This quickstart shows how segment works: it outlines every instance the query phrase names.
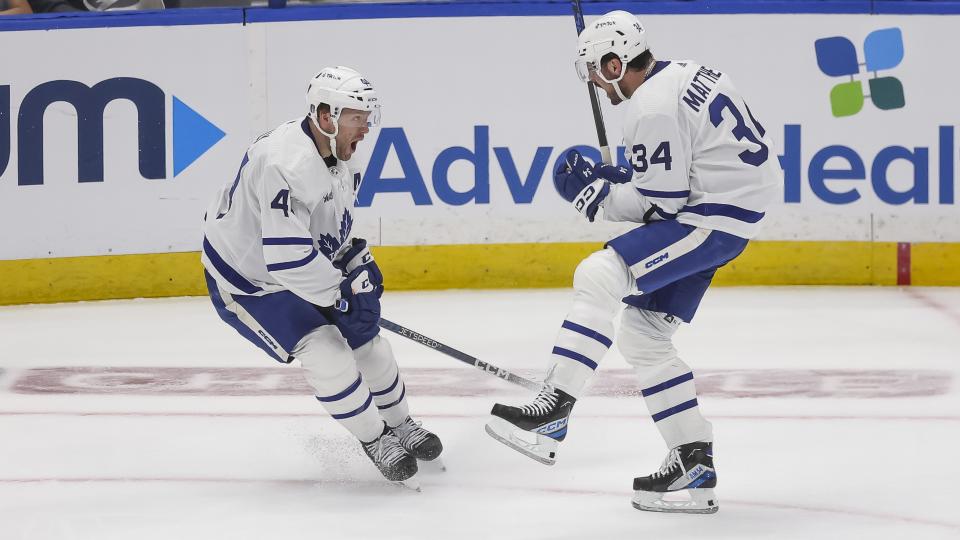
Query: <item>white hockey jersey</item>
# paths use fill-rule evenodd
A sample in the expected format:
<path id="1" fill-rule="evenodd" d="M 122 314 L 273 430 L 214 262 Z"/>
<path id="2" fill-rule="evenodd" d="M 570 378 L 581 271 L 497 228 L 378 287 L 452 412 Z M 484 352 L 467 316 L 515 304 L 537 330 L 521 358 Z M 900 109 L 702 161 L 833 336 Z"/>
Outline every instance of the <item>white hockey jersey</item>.
<path id="1" fill-rule="evenodd" d="M 232 294 L 257 295 L 287 290 L 318 306 L 331 306 L 338 296 L 341 273 L 331 264 L 343 247 L 350 244 L 353 207 L 360 174 L 350 170 L 349 163 L 321 157 L 315 145 L 306 119 L 297 119 L 285 123 L 258 138 L 247 150 L 235 179 L 223 187 L 208 209 L 204 219 L 203 265 L 222 289 Z"/>
<path id="2" fill-rule="evenodd" d="M 775 153 L 763 127 L 754 117 L 727 75 L 690 61 L 656 62 L 648 78 L 627 101 L 627 114 L 624 125 L 624 139 L 627 157 L 634 171 L 631 183 L 612 185 L 610 194 L 603 204 L 605 220 L 642 222 L 659 219 L 676 219 L 681 223 L 724 232 L 748 239 L 754 236 L 768 206 L 776 200 L 783 183 L 782 172 Z"/>

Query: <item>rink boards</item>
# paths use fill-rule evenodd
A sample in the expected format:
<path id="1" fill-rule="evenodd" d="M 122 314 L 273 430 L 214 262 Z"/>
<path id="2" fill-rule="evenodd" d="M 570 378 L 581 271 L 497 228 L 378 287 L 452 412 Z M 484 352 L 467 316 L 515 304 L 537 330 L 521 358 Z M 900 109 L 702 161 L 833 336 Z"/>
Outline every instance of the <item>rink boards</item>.
<path id="1" fill-rule="evenodd" d="M 314 7 L 279 10 L 233 9 L 0 21 L 0 45 L 21 53 L 6 66 L 0 85 L 0 224 L 9 239 L 0 245 L 0 273 L 8 285 L 0 295 L 0 304 L 204 293 L 199 267 L 200 219 L 217 188 L 233 179 L 247 143 L 267 129 L 302 114 L 304 82 L 323 65 L 342 64 L 358 68 L 375 83 L 383 102 L 383 125 L 360 146 L 364 168 L 353 233 L 369 239 L 393 289 L 568 286 L 577 261 L 628 226 L 612 224 L 586 226 L 553 189 L 550 172 L 568 147 L 597 153 L 586 92 L 573 72 L 574 27 L 566 4 L 520 3 Z M 949 8 L 928 2 L 928 14 L 876 13 L 875 3 L 792 2 L 767 8 L 795 13 L 741 13 L 759 8 L 749 3 L 637 3 L 654 54 L 665 59 L 691 58 L 730 74 L 774 142 L 768 159 L 779 158 L 786 177 L 780 203 L 768 213 L 766 228 L 743 256 L 717 276 L 720 284 L 960 284 L 960 220 L 956 200 L 958 106 L 952 93 L 954 72 L 931 68 L 948 64 L 960 44 Z M 619 110 L 604 106 L 611 144 L 620 140 Z M 588 15 L 621 5 L 587 6 Z"/>

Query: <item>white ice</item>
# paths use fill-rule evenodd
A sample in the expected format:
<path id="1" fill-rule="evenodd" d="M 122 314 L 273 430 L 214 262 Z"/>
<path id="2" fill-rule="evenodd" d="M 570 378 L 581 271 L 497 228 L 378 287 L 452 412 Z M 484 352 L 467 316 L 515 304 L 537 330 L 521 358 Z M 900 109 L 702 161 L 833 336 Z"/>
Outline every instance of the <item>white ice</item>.
<path id="1" fill-rule="evenodd" d="M 704 389 L 700 407 L 715 425 L 720 512 L 711 516 L 652 514 L 630 507 L 632 477 L 655 471 L 666 450 L 640 398 L 627 394 L 632 376 L 615 349 L 603 360 L 593 393 L 579 401 L 555 467 L 545 467 L 491 440 L 482 430 L 493 401 L 524 402 L 530 394 L 398 336 L 388 336 L 409 379 L 408 395 L 415 416 L 444 439 L 446 473 L 423 465 L 421 494 L 387 485 L 345 431 L 326 415 L 308 391 L 298 396 L 270 383 L 294 384 L 299 367 L 277 365 L 221 322 L 206 298 L 118 301 L 0 308 L 0 537 L 7 539 L 533 539 L 871 538 L 960 539 L 960 520 L 952 494 L 960 478 L 955 462 L 960 433 L 960 289 L 909 288 L 716 288 L 708 294 L 693 324 L 681 329 L 676 339 L 681 355 L 698 373 Z M 505 368 L 539 376 L 569 301 L 570 290 L 386 293 L 385 317 Z M 238 393 L 197 367 L 221 374 L 240 368 Z M 246 388 L 242 384 L 260 367 L 271 375 Z M 158 382 L 135 374 L 168 367 Z"/>

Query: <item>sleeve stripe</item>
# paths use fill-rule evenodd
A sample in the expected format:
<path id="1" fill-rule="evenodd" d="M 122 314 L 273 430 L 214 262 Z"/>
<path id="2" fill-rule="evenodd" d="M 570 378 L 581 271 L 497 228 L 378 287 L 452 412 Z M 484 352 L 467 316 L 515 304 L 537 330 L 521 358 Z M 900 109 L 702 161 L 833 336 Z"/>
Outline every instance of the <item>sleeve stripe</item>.
<path id="1" fill-rule="evenodd" d="M 645 196 L 651 197 L 668 198 L 685 198 L 690 196 L 690 190 L 682 191 L 659 191 L 640 188 L 636 188 L 638 192 Z"/>
<path id="2" fill-rule="evenodd" d="M 272 237 L 268 238 L 263 238 L 263 246 L 271 245 L 273 246 L 286 245 L 306 245 L 313 246 L 314 242 L 313 238 L 291 237 Z"/>
<path id="3" fill-rule="evenodd" d="M 314 249 L 305 258 L 295 261 L 291 261 L 280 263 L 268 264 L 267 267 L 268 272 L 287 270 L 301 267 L 310 263 L 318 255 L 318 251 Z"/>

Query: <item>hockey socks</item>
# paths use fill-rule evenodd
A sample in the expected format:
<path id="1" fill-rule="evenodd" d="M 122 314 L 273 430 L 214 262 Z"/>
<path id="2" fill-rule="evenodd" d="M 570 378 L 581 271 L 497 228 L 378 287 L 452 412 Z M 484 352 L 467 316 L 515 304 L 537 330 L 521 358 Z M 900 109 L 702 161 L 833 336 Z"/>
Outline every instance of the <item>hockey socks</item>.
<path id="1" fill-rule="evenodd" d="M 409 407 L 406 399 L 405 386 L 404 382 L 390 345 L 388 341 L 380 336 L 376 336 L 367 344 L 356 350 L 357 365 L 369 387 L 377 409 L 389 427 L 398 426 L 409 416 Z"/>
<path id="2" fill-rule="evenodd" d="M 636 370 L 642 379 L 641 391 L 653 420 L 669 448 L 673 448 L 692 441 L 712 441 L 712 425 L 702 415 L 698 403 L 692 370 L 681 359 L 675 358 L 663 366 L 649 370 Z"/>
<path id="3" fill-rule="evenodd" d="M 612 250 L 605 249 L 591 255 L 578 266 L 574 276 L 575 293 L 572 304 L 558 333 L 555 345 L 551 352 L 550 363 L 545 381 L 546 385 L 563 391 L 577 398 L 611 346 L 614 333 L 613 319 L 621 306 L 621 298 L 629 292 L 632 281 L 622 261 Z"/>

